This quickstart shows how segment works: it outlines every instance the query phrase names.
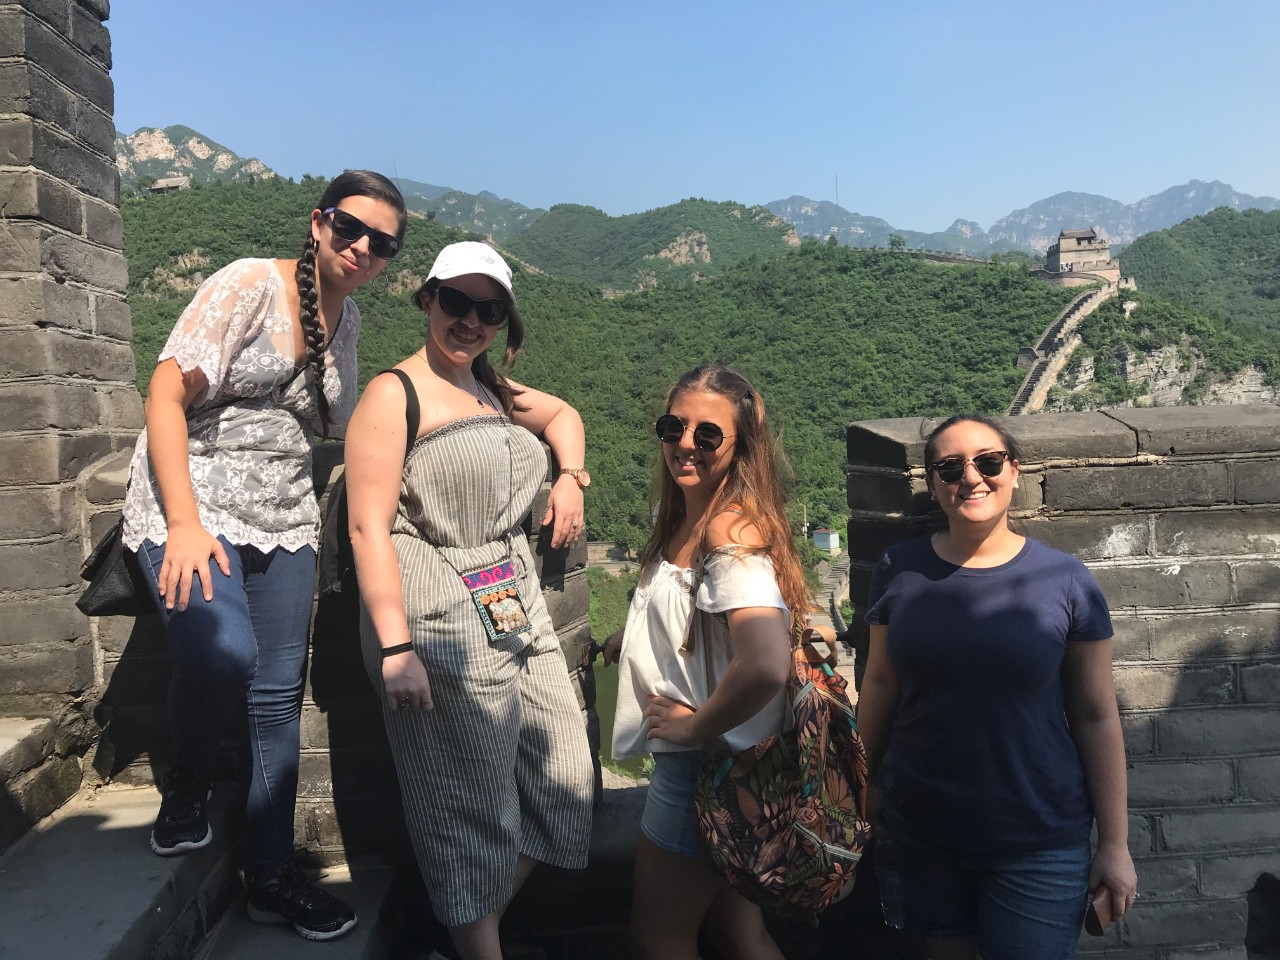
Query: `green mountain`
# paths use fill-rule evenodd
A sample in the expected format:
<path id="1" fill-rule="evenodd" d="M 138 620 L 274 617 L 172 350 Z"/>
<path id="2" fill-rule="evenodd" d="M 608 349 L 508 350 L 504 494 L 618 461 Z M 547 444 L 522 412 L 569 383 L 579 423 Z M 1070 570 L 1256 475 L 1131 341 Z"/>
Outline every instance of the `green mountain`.
<path id="1" fill-rule="evenodd" d="M 497 243 L 502 243 L 521 232 L 545 214 L 545 210 L 529 208 L 516 202 L 485 191 L 477 195 L 406 179 L 396 179 L 408 208 L 446 225 L 469 231 Z"/>
<path id="2" fill-rule="evenodd" d="M 273 178 L 277 175 L 257 159 L 240 157 L 231 150 L 185 126 L 176 125 L 163 128 L 142 128 L 125 137 L 116 136 L 117 166 L 120 172 L 122 194 L 127 195 L 145 189 L 157 180 L 175 177 L 188 177 L 192 183 L 256 181 Z"/>
<path id="3" fill-rule="evenodd" d="M 741 368 L 761 390 L 795 473 L 791 499 L 797 523 L 803 503 L 813 524 L 838 525 L 846 513 L 843 470 L 845 426 L 856 419 L 943 414 L 960 410 L 1003 412 L 1023 376 L 1014 361 L 1077 291 L 1042 284 L 1017 265 L 941 265 L 886 250 L 861 250 L 808 240 L 732 259 L 712 276 L 665 274 L 651 289 L 608 297 L 594 284 L 528 269 L 514 258 L 516 288 L 527 327 L 526 348 L 513 373 L 517 380 L 562 396 L 581 411 L 588 429 L 590 537 L 639 545 L 649 521 L 648 493 L 659 451 L 651 429 L 667 388 L 682 371 L 714 359 Z M 320 180 L 276 181 L 255 184 L 216 184 L 197 190 L 127 199 L 123 206 L 139 382 L 144 389 L 160 347 L 198 282 L 235 256 L 294 256 L 301 245 L 309 213 L 325 185 Z M 355 294 L 365 319 L 360 348 L 362 377 L 392 365 L 421 346 L 422 316 L 408 301 L 441 245 L 468 236 L 435 220 L 412 217 L 404 251 L 381 277 Z M 1179 344 L 1187 324 L 1185 314 L 1158 323 L 1140 311 L 1128 326 L 1122 310 L 1107 315 L 1116 336 Z M 1217 342 L 1222 368 L 1266 359 L 1258 342 Z M 750 208 L 686 200 L 685 210 L 711 209 L 731 220 L 749 217 Z M 577 213 L 607 230 L 611 218 L 585 208 L 554 208 L 547 217 Z M 1098 340 L 1095 354 L 1115 349 Z"/>
<path id="4" fill-rule="evenodd" d="M 532 268 L 558 276 L 574 278 L 615 292 L 649 288 L 666 279 L 700 279 L 717 274 L 749 255 L 776 256 L 799 244 L 793 228 L 764 208 L 689 198 L 676 204 L 637 214 L 611 217 L 596 208 L 560 203 L 507 243 L 508 249 Z"/>
<path id="5" fill-rule="evenodd" d="M 1216 318 L 1250 325 L 1273 334 L 1280 333 L 1280 211 L 1238 210 L 1223 207 L 1165 230 L 1140 236 L 1120 257 L 1123 274 L 1135 277 L 1140 290 L 1149 290 L 1198 308 Z"/>

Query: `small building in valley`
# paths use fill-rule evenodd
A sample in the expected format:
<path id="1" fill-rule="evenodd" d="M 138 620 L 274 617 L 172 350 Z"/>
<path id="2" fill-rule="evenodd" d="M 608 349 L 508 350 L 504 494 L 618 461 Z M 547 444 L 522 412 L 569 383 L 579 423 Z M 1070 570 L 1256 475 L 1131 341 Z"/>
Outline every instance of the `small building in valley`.
<path id="1" fill-rule="evenodd" d="M 175 192 L 191 187 L 191 177 L 184 175 L 170 177 L 157 179 L 150 187 L 150 192 L 154 194 L 159 194 Z"/>

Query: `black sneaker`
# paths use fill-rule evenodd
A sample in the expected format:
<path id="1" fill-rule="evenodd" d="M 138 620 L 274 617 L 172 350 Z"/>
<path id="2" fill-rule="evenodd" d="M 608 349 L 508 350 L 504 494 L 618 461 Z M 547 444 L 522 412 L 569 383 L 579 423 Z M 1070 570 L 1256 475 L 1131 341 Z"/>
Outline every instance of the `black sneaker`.
<path id="1" fill-rule="evenodd" d="M 162 802 L 150 838 L 151 849 L 160 856 L 173 856 L 204 847 L 211 841 L 212 833 L 208 818 L 209 782 L 184 771 L 173 769 L 166 774 L 162 789 Z"/>
<path id="2" fill-rule="evenodd" d="M 255 922 L 268 924 L 290 922 L 300 936 L 309 940 L 322 941 L 334 939 L 347 933 L 357 925 L 357 918 L 349 906 L 311 882 L 295 861 L 291 860 L 286 863 L 276 884 L 264 886 L 249 882 L 247 909 L 249 917 Z"/>

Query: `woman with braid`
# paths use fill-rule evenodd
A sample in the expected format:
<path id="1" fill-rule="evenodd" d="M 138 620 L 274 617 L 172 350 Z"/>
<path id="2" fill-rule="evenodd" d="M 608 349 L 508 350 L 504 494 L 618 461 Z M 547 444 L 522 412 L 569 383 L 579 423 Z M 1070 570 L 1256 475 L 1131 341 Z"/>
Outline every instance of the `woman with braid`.
<path id="1" fill-rule="evenodd" d="M 356 404 L 359 312 L 347 295 L 380 274 L 399 249 L 406 223 L 404 201 L 394 184 L 376 172 L 350 171 L 334 179 L 312 212 L 303 253 L 298 260 L 241 259 L 216 272 L 200 287 L 160 354 L 146 398 L 146 428 L 137 441 L 124 511 L 124 539 L 149 581 L 171 644 L 173 660 L 169 705 L 173 753 L 150 843 L 155 853 L 167 857 L 205 846 L 212 838 L 206 807 L 217 748 L 247 707 L 252 771 L 248 794 L 248 910 L 252 920 L 288 924 L 308 940 L 330 940 L 351 930 L 357 921 L 349 906 L 309 882 L 292 855 L 299 752 L 299 726 L 320 519 L 312 482 L 311 436 L 341 434 Z"/>

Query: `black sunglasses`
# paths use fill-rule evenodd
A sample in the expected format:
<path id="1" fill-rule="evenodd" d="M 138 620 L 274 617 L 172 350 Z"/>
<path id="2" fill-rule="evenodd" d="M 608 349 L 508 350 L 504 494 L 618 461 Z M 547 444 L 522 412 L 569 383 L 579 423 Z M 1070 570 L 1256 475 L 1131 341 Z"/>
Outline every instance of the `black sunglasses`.
<path id="1" fill-rule="evenodd" d="M 322 215 L 329 218 L 332 231 L 338 237 L 348 243 L 355 243 L 363 236 L 369 236 L 369 252 L 380 259 L 389 260 L 395 257 L 400 248 L 401 242 L 398 238 L 384 232 L 371 228 L 358 218 L 336 207 L 331 207 L 322 211 Z"/>
<path id="2" fill-rule="evenodd" d="M 726 438 L 731 438 L 735 435 L 726 435 L 718 425 L 710 422 L 703 422 L 693 427 L 693 439 L 695 447 L 704 452 L 712 452 L 718 449 Z M 665 414 L 657 419 L 655 426 L 657 436 L 663 443 L 676 444 L 680 442 L 688 428 L 686 421 L 672 414 Z"/>
<path id="3" fill-rule="evenodd" d="M 474 309 L 480 322 L 486 326 L 499 327 L 507 321 L 510 303 L 503 299 L 474 299 L 465 293 L 455 288 L 442 285 L 435 290 L 440 305 L 446 314 L 455 318 L 464 318 Z"/>
<path id="4" fill-rule="evenodd" d="M 929 466 L 928 470 L 936 474 L 945 483 L 952 484 L 960 482 L 969 463 L 973 464 L 981 476 L 988 478 L 996 477 L 1003 472 L 1004 466 L 1009 457 L 1008 451 L 996 451 L 980 454 L 971 459 L 960 457 L 950 457 L 936 461 Z"/>

